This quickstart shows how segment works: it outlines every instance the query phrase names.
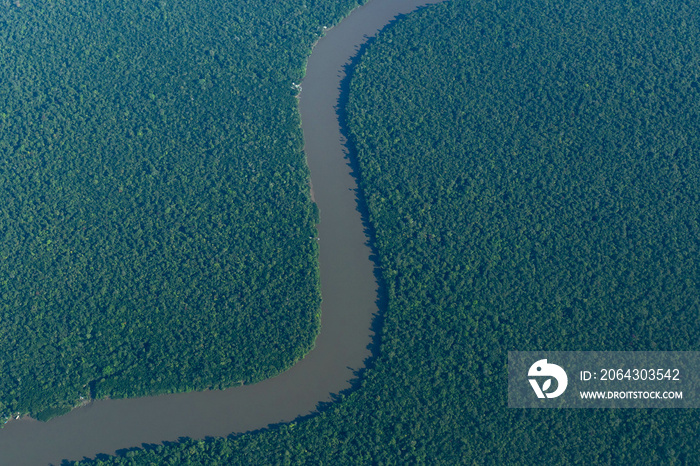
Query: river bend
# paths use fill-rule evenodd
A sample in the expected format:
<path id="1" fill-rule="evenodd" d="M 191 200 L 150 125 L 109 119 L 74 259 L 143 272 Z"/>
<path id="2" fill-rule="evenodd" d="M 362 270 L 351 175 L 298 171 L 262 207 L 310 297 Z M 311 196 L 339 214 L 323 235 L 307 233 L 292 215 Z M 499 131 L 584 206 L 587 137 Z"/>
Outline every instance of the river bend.
<path id="1" fill-rule="evenodd" d="M 300 108 L 307 160 L 310 169 L 314 198 L 320 209 L 320 273 L 322 298 L 322 328 L 314 348 L 307 356 L 286 372 L 256 384 L 219 391 L 208 391 L 119 400 L 99 400 L 45 423 L 26 418 L 10 422 L 0 432 L 0 465 L 23 465 L 60 464 L 64 459 L 75 460 L 142 445 L 176 440 L 181 437 L 202 438 L 260 429 L 274 423 L 287 422 L 314 412 L 319 404 L 332 401 L 332 395 L 347 389 L 356 372 L 363 368 L 370 353 L 372 319 L 377 312 L 377 289 L 368 241 L 358 209 L 357 184 L 351 173 L 336 109 L 339 102 L 341 82 L 345 76 L 344 69 L 365 42 L 398 15 L 407 13 L 429 2 L 418 0 L 373 0 L 356 10 L 319 40 L 309 58 L 300 101 Z"/>

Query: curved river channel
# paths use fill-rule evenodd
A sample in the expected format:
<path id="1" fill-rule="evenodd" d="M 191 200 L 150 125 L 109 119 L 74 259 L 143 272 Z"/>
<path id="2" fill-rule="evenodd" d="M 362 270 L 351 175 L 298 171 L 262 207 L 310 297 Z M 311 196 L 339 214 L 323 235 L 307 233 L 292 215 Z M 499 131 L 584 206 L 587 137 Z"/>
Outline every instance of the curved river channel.
<path id="1" fill-rule="evenodd" d="M 117 450 L 175 440 L 181 437 L 202 438 L 260 429 L 274 423 L 287 422 L 315 411 L 319 403 L 332 402 L 332 395 L 349 388 L 357 370 L 362 369 L 370 353 L 372 319 L 377 312 L 377 289 L 368 241 L 358 209 L 356 180 L 352 177 L 336 111 L 340 95 L 340 84 L 345 76 L 344 68 L 358 53 L 360 46 L 398 15 L 407 13 L 430 2 L 418 0 L 373 0 L 352 13 L 320 39 L 309 58 L 300 101 L 300 107 L 307 159 L 311 173 L 314 198 L 320 210 L 321 222 L 318 226 L 320 242 L 320 272 L 322 296 L 322 328 L 314 349 L 293 367 L 280 375 L 256 384 L 219 391 L 208 391 L 119 400 L 98 400 L 45 423 L 26 418 L 9 422 L 0 432 L 0 466 L 60 464 L 64 460 L 78 460 L 101 453 L 113 454 Z"/>

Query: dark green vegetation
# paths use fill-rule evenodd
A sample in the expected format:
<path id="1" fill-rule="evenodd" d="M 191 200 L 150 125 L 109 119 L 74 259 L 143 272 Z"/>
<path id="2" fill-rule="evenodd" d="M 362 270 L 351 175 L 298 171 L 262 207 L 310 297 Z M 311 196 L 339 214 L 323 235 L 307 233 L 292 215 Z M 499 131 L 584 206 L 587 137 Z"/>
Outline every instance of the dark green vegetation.
<path id="1" fill-rule="evenodd" d="M 356 1 L 137 1 L 20 1 L 0 5 L 0 384 L 0 414 L 26 411 L 44 418 L 73 406 L 81 396 L 118 397 L 226 386 L 261 380 L 289 367 L 312 347 L 318 328 L 319 297 L 315 235 L 316 213 L 310 199 L 293 84 L 303 77 L 304 60 L 323 27 L 345 15 Z"/>
<path id="2" fill-rule="evenodd" d="M 236 464 L 394 464 L 437 463 L 542 464 L 668 464 L 697 462 L 699 420 L 695 410 L 509 410 L 506 406 L 507 350 L 698 350 L 700 331 L 698 293 L 700 150 L 700 34 L 699 2 L 563 1 L 504 0 L 500 2 L 456 0 L 408 17 L 381 35 L 363 59 L 352 82 L 348 121 L 359 152 L 363 186 L 374 226 L 389 297 L 380 355 L 359 389 L 322 414 L 303 422 L 229 440 L 195 441 L 111 460 L 105 464 L 207 464 L 218 462 Z"/>

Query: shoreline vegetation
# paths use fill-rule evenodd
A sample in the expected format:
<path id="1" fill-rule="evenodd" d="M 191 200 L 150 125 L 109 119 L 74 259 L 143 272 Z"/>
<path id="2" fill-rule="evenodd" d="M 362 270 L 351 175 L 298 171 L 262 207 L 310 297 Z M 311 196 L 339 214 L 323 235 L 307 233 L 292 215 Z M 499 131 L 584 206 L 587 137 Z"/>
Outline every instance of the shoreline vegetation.
<path id="1" fill-rule="evenodd" d="M 109 2 L 33 2 L 0 7 L 2 54 L 0 72 L 0 192 L 4 200 L 0 213 L 0 412 L 3 421 L 20 414 L 46 420 L 93 399 L 129 397 L 230 387 L 242 380 L 252 384 L 285 371 L 312 349 L 320 324 L 320 293 L 317 267 L 316 208 L 310 197 L 294 84 L 301 80 L 308 50 L 323 32 L 358 4 L 353 0 L 314 2 L 312 7 L 289 1 L 269 6 L 259 2 L 168 3 L 155 0 L 126 5 Z"/>

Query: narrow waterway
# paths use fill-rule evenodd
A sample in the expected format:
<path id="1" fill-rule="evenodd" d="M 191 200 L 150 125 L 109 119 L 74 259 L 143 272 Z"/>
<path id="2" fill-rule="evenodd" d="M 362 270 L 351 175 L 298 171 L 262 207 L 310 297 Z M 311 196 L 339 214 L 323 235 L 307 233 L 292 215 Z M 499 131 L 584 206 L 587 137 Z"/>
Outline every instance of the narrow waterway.
<path id="1" fill-rule="evenodd" d="M 378 310 L 377 303 L 378 295 L 368 240 L 358 208 L 357 186 L 351 172 L 337 113 L 345 67 L 356 56 L 361 45 L 397 16 L 431 2 L 417 0 L 374 0 L 356 10 L 318 42 L 309 60 L 300 103 L 306 151 L 315 199 L 319 207 L 321 221 L 319 225 L 322 304 L 322 328 L 314 350 L 291 369 L 280 375 L 257 384 L 220 391 L 210 391 L 122 400 L 99 400 L 45 423 L 26 418 L 10 422 L 0 432 L 0 465 L 25 465 L 60 464 L 64 459 L 75 460 L 143 445 L 177 440 L 182 437 L 201 438 L 260 429 L 274 423 L 287 422 L 315 411 L 320 404 L 332 401 L 332 395 L 347 389 L 370 355 L 372 321 Z"/>

